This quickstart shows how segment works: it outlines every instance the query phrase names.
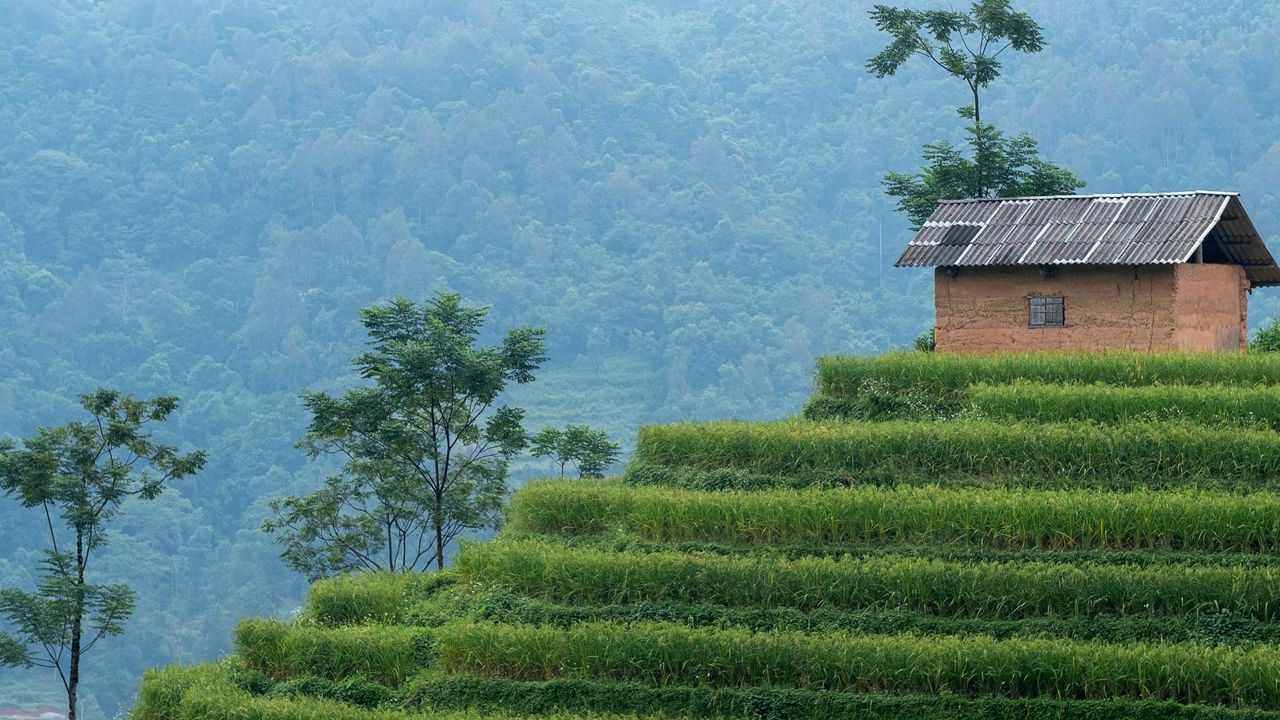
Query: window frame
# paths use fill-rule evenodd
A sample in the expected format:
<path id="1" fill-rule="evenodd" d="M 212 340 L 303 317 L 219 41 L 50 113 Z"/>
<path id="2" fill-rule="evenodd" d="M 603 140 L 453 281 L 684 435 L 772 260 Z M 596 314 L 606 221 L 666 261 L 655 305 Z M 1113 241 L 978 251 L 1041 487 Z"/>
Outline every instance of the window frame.
<path id="1" fill-rule="evenodd" d="M 1066 297 L 1062 295 L 1027 295 L 1028 315 L 1027 328 L 1032 329 L 1057 329 L 1067 327 L 1066 316 Z M 1037 324 L 1037 316 L 1039 316 L 1039 321 Z"/>

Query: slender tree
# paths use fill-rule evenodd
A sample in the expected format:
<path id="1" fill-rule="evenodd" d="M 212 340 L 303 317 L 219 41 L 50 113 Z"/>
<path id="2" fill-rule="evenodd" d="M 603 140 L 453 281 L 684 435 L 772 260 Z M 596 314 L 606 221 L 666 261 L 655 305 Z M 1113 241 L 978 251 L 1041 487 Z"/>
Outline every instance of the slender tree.
<path id="1" fill-rule="evenodd" d="M 1072 194 L 1085 184 L 1068 170 L 1040 158 L 1034 140 L 1024 132 L 1010 138 L 992 124 L 982 122 L 982 92 L 1001 74 L 1000 56 L 1008 50 L 1027 53 L 1039 53 L 1046 44 L 1041 27 L 1027 14 L 1013 10 L 1008 0 L 976 0 L 968 12 L 941 10 L 921 11 L 877 5 L 869 12 L 877 28 L 891 35 L 891 43 L 866 63 L 867 70 L 881 79 L 894 74 L 913 57 L 923 57 L 966 84 L 973 103 L 959 108 L 959 114 L 970 122 L 967 131 L 971 161 L 947 141 L 925 145 L 924 158 L 927 164 L 919 174 L 889 173 L 884 179 L 887 195 L 899 198 L 898 210 L 905 212 L 918 228 L 942 199 L 1043 194 Z"/>
<path id="2" fill-rule="evenodd" d="M 17 633 L 0 633 L 0 665 L 46 667 L 56 671 L 67 694 L 68 718 L 76 718 L 82 659 L 103 637 L 121 635 L 134 606 L 135 594 L 127 585 L 91 583 L 91 562 L 107 541 L 106 526 L 128 498 L 155 499 L 170 482 L 199 472 L 206 460 L 204 452 L 179 453 L 174 447 L 154 442 L 147 426 L 164 420 L 177 408 L 177 397 L 138 400 L 112 390 L 100 389 L 79 399 L 92 419 L 39 430 L 18 448 L 12 443 L 0 444 L 0 489 L 25 507 L 42 513 L 49 543 L 38 572 L 39 580 L 35 593 L 12 589 L 0 590 L 0 611 Z"/>
<path id="3" fill-rule="evenodd" d="M 300 446 L 312 457 L 336 455 L 344 459 L 343 473 L 313 496 L 280 498 L 273 506 L 276 515 L 263 525 L 285 548 L 282 556 L 295 568 L 313 577 L 362 567 L 410 571 L 423 559 L 443 569 L 446 549 L 464 530 L 498 526 L 510 458 L 526 446 L 522 409 L 496 404 L 509 383 L 529 383 L 545 358 L 542 329 L 522 326 L 509 331 L 497 346 L 476 345 L 488 308 L 464 306 L 458 294 L 442 293 L 422 306 L 403 298 L 361 310 L 361 319 L 370 336 L 372 348 L 352 362 L 369 384 L 336 397 L 322 392 L 307 392 L 303 399 L 313 418 Z"/>
<path id="4" fill-rule="evenodd" d="M 880 78 L 895 74 L 912 56 L 920 56 L 930 60 L 950 75 L 964 81 L 971 93 L 973 126 L 981 125 L 981 90 L 989 86 L 1000 74 L 999 56 L 1009 49 L 1027 53 L 1037 53 L 1043 49 L 1045 42 L 1041 28 L 1027 13 L 1013 11 L 1008 0 L 977 0 L 968 12 L 940 10 L 920 11 L 877 5 L 869 12 L 877 28 L 892 35 L 893 39 L 887 47 L 867 62 L 867 69 Z"/>

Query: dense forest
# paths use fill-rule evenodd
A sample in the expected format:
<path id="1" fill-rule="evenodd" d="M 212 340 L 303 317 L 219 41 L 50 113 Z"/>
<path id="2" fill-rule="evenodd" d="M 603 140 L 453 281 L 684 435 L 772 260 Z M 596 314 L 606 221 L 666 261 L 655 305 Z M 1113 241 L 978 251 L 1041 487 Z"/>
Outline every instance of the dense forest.
<path id="1" fill-rule="evenodd" d="M 891 267 L 910 230 L 879 183 L 886 171 L 913 169 L 924 142 L 961 139 L 965 88 L 920 63 L 878 80 L 863 65 L 886 41 L 867 20 L 867 2 L 680 0 L 635 3 L 618 0 L 305 0 L 7 0 L 0 14 L 0 336 L 0 434 L 17 437 L 76 416 L 76 395 L 103 383 L 137 394 L 177 393 L 183 405 L 163 430 L 165 441 L 210 452 L 205 470 L 155 501 L 123 515 L 98 574 L 136 587 L 140 604 L 127 633 L 89 657 L 84 717 L 108 717 L 129 703 L 143 666 L 216 657 L 228 648 L 232 623 L 244 614 L 292 613 L 306 588 L 260 528 L 270 497 L 314 489 L 326 472 L 293 447 L 306 427 L 300 392 L 350 386 L 349 358 L 363 346 L 358 308 L 397 295 L 422 299 L 443 288 L 492 307 L 492 331 L 524 323 L 546 326 L 549 364 L 511 399 L 529 409 L 528 426 L 584 422 L 607 429 L 628 448 L 640 424 L 683 418 L 767 418 L 795 414 L 811 389 L 815 354 L 873 352 L 907 344 L 930 324 L 930 275 Z M 1036 137 L 1045 158 L 1070 167 L 1096 192 L 1236 189 L 1265 238 L 1280 232 L 1280 76 L 1272 71 L 1280 41 L 1280 6 L 1246 1 L 1022 2 L 1046 30 L 1046 50 L 1012 62 L 984 100 L 983 119 Z M 35 516 L 0 502 L 0 587 L 29 585 L 39 547 Z M 0 702 L 58 697 L 47 677 L 4 671 Z M 1280 308 L 1280 296 L 1262 290 L 1252 299 L 1254 325 Z M 551 471 L 549 462 L 526 458 L 515 466 L 520 478 Z"/>

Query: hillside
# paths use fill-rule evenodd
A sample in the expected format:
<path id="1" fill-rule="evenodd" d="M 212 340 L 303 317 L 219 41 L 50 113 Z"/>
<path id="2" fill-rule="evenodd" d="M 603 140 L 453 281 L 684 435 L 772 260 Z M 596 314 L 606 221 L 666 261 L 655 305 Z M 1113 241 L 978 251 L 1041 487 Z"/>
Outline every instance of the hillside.
<path id="1" fill-rule="evenodd" d="M 1116 354 L 955 356 L 924 354 L 823 357 L 808 420 L 657 425 L 641 431 L 635 458 L 622 479 L 594 482 L 535 482 L 514 496 L 508 525 L 495 542 L 465 546 L 451 570 L 427 576 L 346 576 L 316 583 L 297 621 L 245 619 L 236 630 L 236 653 L 218 664 L 148 672 L 135 720 L 362 717 L 596 717 L 642 712 L 671 718 L 1173 718 L 1280 719 L 1280 455 L 1280 402 L 1280 357 Z"/>
<path id="2" fill-rule="evenodd" d="M 0 8 L 0 379 L 0 435 L 19 438 L 76 414 L 75 396 L 102 383 L 137 395 L 176 394 L 184 401 L 164 439 L 211 452 L 206 470 L 141 511 L 126 511 L 99 569 L 103 579 L 137 588 L 140 602 L 124 636 L 97 646 L 86 667 L 86 718 L 110 717 L 130 705 L 143 667 L 217 658 L 241 616 L 290 613 L 307 589 L 260 528 L 269 498 L 318 488 L 330 468 L 311 464 L 293 447 L 306 426 L 300 391 L 350 386 L 348 360 L 364 343 L 355 309 L 400 293 L 421 301 L 443 287 L 493 307 L 494 328 L 545 323 L 551 359 L 543 375 L 511 399 L 529 409 L 529 426 L 590 421 L 632 449 L 639 426 L 686 419 L 783 417 L 805 402 L 818 352 L 875 353 L 907 344 L 931 322 L 929 274 L 890 267 L 909 230 L 879 183 L 885 171 L 913 169 L 925 142 L 963 138 L 953 107 L 967 101 L 965 89 L 922 64 L 879 81 L 863 65 L 885 42 L 866 17 L 873 0 L 830 4 L 811 0 L 305 0 L 4 0 Z M 1274 180 L 1280 173 L 1280 75 L 1273 71 L 1280 34 L 1280 2 L 1179 0 L 1019 1 L 1046 29 L 1044 53 L 1010 60 L 983 101 L 984 118 L 1036 137 L 1045 157 L 1077 171 L 1092 192 L 1237 188 L 1264 238 L 1280 232 Z M 0 587 L 33 588 L 40 517 L 0 502 Z M 0 685 L 0 705 L 56 693 L 52 676 L 15 673 Z M 1251 298 L 1254 326 L 1277 313 L 1280 293 L 1260 291 Z M 521 458 L 516 479 L 547 472 L 550 466 Z M 966 0 L 920 0 L 919 6 L 963 6 Z"/>

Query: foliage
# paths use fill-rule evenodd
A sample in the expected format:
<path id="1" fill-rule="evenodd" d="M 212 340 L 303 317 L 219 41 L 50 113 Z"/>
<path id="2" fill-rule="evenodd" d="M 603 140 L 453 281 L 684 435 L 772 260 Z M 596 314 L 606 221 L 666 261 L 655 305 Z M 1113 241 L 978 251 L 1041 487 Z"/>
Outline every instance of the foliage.
<path id="1" fill-rule="evenodd" d="M 893 36 L 890 45 L 867 62 L 867 69 L 880 78 L 895 74 L 914 54 L 925 57 L 951 76 L 963 80 L 971 92 L 972 104 L 959 109 L 960 116 L 973 121 L 967 129 L 970 159 L 949 142 L 941 141 L 924 145 L 925 166 L 919 174 L 890 173 L 882 180 L 888 196 L 899 198 L 897 209 L 905 213 L 915 228 L 920 228 L 941 201 L 950 199 L 1072 194 L 1085 184 L 1070 171 L 1040 158 L 1034 140 L 1025 133 L 1009 138 L 993 124 L 982 122 L 980 94 L 1001 72 L 999 57 L 1007 49 L 1029 53 L 1039 52 L 1046 43 L 1041 28 L 1027 13 L 1011 10 L 1009 0 L 976 0 L 968 13 L 943 10 L 916 11 L 877 5 L 870 13 L 877 28 Z"/>
<path id="2" fill-rule="evenodd" d="M 782 633 L 754 633 L 737 629 L 695 629 L 669 624 L 624 625 L 587 623 L 565 630 L 544 627 L 479 624 L 441 628 L 441 664 L 447 670 L 530 680 L 560 677 L 641 681 L 658 686 L 704 684 L 714 687 L 739 687 L 760 682 L 838 691 L 918 693 L 956 692 L 968 696 L 995 695 L 1018 698 L 1049 696 L 1112 700 L 1122 698 L 1188 702 L 1274 709 L 1280 706 L 1280 697 L 1270 679 L 1280 668 L 1280 653 L 1267 646 L 1249 649 L 1154 643 L 1098 644 L 1067 640 L 1001 640 L 970 638 Z"/>
<path id="3" fill-rule="evenodd" d="M 890 172 L 883 179 L 886 194 L 898 199 L 897 209 L 906 214 L 913 228 L 919 229 L 941 201 L 970 198 L 1069 195 L 1086 184 L 1070 171 L 1041 158 L 1034 140 L 1026 132 L 1010 137 L 990 123 L 978 123 L 966 129 L 969 157 L 947 140 L 926 144 L 923 153 L 924 165 L 917 174 Z"/>
<path id="4" fill-rule="evenodd" d="M 1142 387 L 1161 384 L 1185 385 L 1267 386 L 1280 384 L 1280 356 L 1268 354 L 1245 355 L 1225 353 L 1150 353 L 1128 352 L 1087 353 L 1020 353 L 968 354 L 892 352 L 878 355 L 829 355 L 818 358 L 818 392 L 830 396 L 853 396 L 870 380 L 893 392 L 921 392 L 940 397 L 962 393 L 973 384 L 1002 385 L 1017 381 L 1064 385 L 1095 383 L 1127 387 Z"/>
<path id="5" fill-rule="evenodd" d="M 595 430 L 586 425 L 567 424 L 563 429 L 548 426 L 530 438 L 531 454 L 535 457 L 550 457 L 558 465 L 560 477 L 564 477 L 566 466 L 571 464 L 576 467 L 579 478 L 602 478 L 606 471 L 617 462 L 620 452 L 620 446 L 610 440 L 607 431 Z"/>
<path id="6" fill-rule="evenodd" d="M 0 489 L 24 507 L 43 515 L 49 544 L 39 565 L 37 591 L 0 590 L 0 613 L 17 629 L 16 637 L 0 633 L 3 664 L 23 666 L 35 665 L 55 670 L 67 694 L 68 718 L 76 720 L 82 658 L 104 637 L 121 635 L 135 605 L 135 592 L 125 584 L 96 584 L 89 572 L 90 562 L 107 543 L 109 525 L 128 499 L 153 500 L 171 483 L 197 473 L 207 461 L 204 452 L 180 453 L 177 448 L 153 441 L 149 426 L 165 421 L 177 407 L 178 398 L 165 396 L 144 401 L 102 388 L 80 396 L 81 406 L 92 418 L 40 429 L 16 450 L 10 443 L 0 444 Z"/>
<path id="7" fill-rule="evenodd" d="M 1012 11 L 1009 0 L 975 0 L 969 13 L 941 10 L 915 11 L 876 5 L 870 14 L 876 28 L 893 36 L 891 44 L 867 62 L 867 69 L 880 78 L 895 74 L 913 55 L 924 56 L 950 75 L 964 81 L 971 91 L 975 124 L 981 123 L 979 93 L 1000 75 L 999 55 L 1008 49 L 1026 53 L 1037 53 L 1043 49 L 1045 41 L 1041 28 L 1027 13 Z"/>
<path id="8" fill-rule="evenodd" d="M 1256 353 L 1271 353 L 1280 352 L 1280 318 L 1272 318 L 1270 322 L 1258 328 L 1248 343 L 1248 351 Z"/>
<path id="9" fill-rule="evenodd" d="M 936 352 L 936 327 L 931 327 L 929 330 L 916 337 L 913 343 L 913 348 L 919 352 Z"/>
<path id="10" fill-rule="evenodd" d="M 313 390 L 303 397 L 313 419 L 301 445 L 313 459 L 330 453 L 344 459 L 343 473 L 314 495 L 282 497 L 271 504 L 275 517 L 263 523 L 267 532 L 278 532 L 286 562 L 312 579 L 358 569 L 412 572 L 425 563 L 443 569 L 446 548 L 464 531 L 499 526 L 509 460 L 526 445 L 521 408 L 495 405 L 509 383 L 527 384 L 544 359 L 543 330 L 525 326 L 509 330 L 498 346 L 476 347 L 488 308 L 464 306 L 458 293 L 441 293 L 422 307 L 404 298 L 362 309 L 361 318 L 373 348 L 352 361 L 361 376 L 374 384 L 349 390 L 341 398 Z"/>

